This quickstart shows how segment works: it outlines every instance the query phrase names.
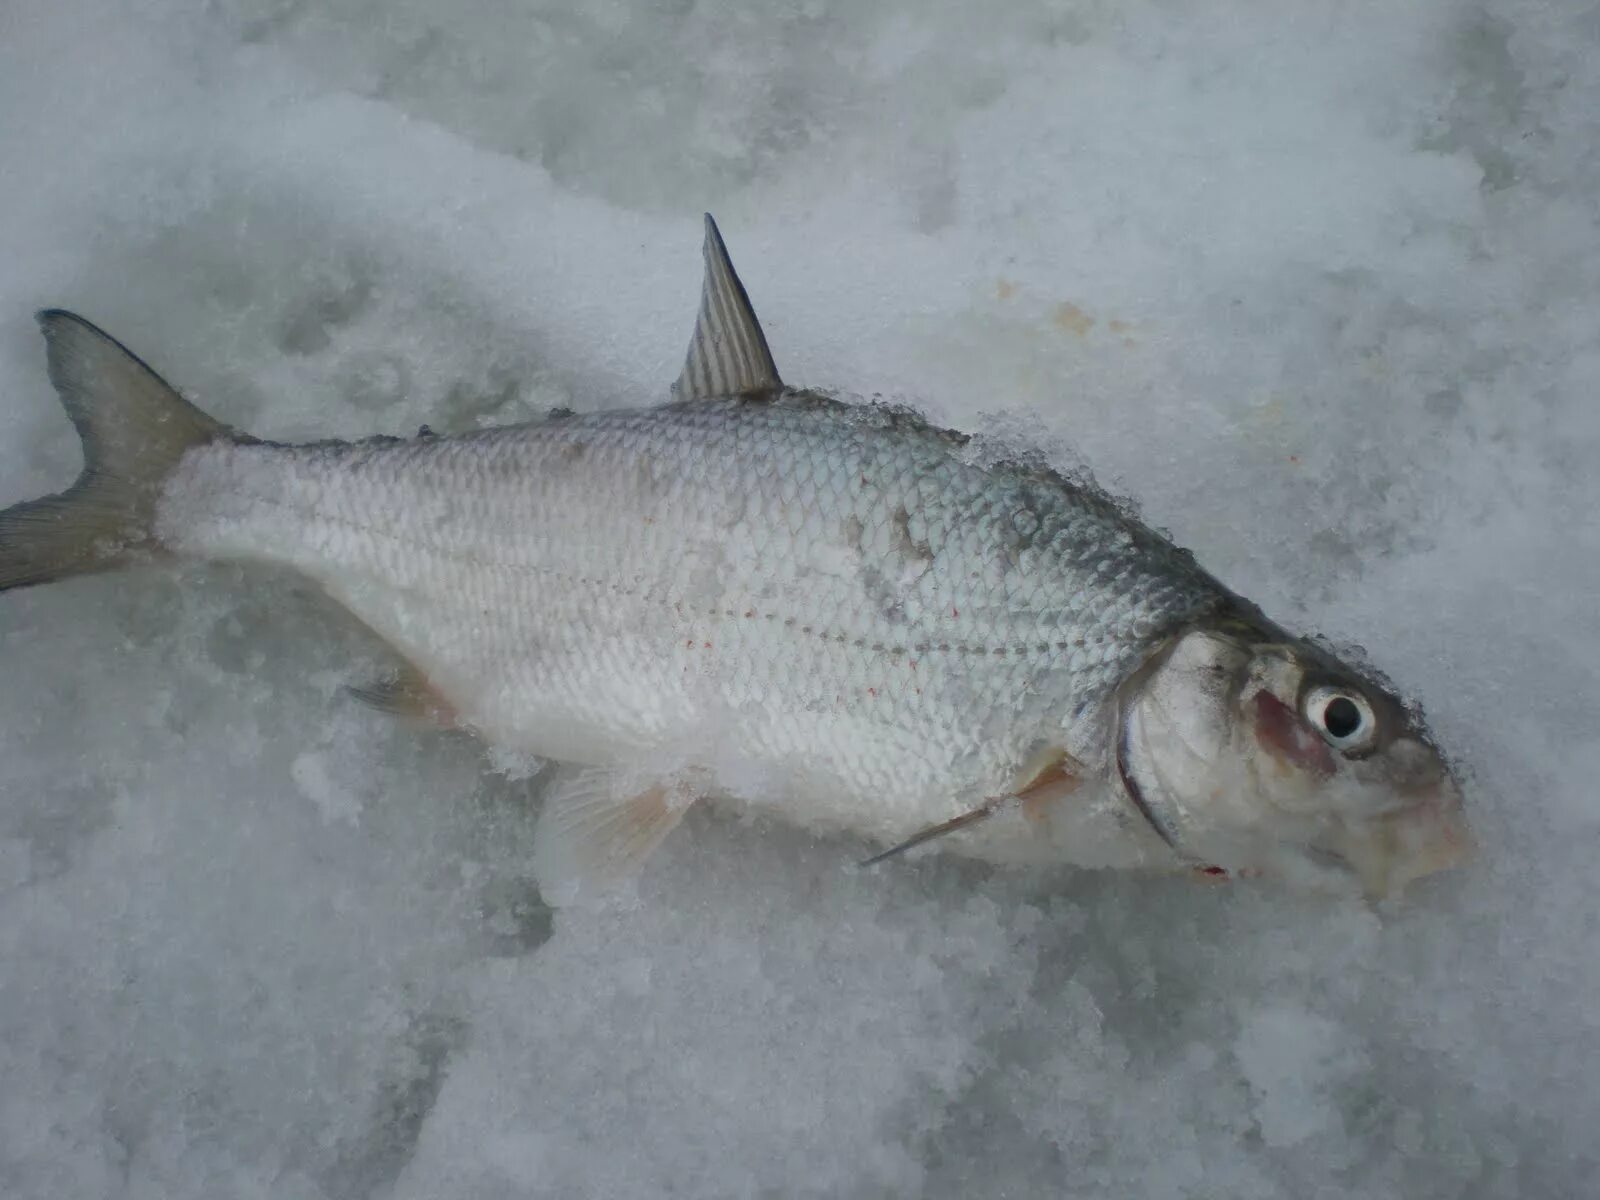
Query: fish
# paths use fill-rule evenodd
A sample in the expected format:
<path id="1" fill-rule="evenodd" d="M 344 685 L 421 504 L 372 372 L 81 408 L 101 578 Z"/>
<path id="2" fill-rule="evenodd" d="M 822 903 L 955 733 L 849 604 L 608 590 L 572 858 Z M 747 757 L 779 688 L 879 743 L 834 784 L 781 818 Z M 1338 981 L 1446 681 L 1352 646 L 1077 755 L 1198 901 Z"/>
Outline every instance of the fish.
<path id="1" fill-rule="evenodd" d="M 659 406 L 552 414 L 540 421 L 461 433 L 281 445 L 226 426 L 185 399 L 137 356 L 80 315 L 41 311 L 49 377 L 82 440 L 84 470 L 69 490 L 0 511 L 0 591 L 173 558 L 262 563 L 299 573 L 393 649 L 394 673 L 350 688 L 363 703 L 561 764 L 537 818 L 531 868 L 552 904 L 604 894 L 635 874 L 696 803 L 743 808 L 816 833 L 864 839 L 876 864 L 923 846 L 1002 864 L 1055 864 L 1250 878 L 1384 899 L 1473 853 L 1459 785 L 1419 713 L 1373 671 L 1346 662 L 1319 640 L 1290 634 L 1100 488 L 1024 458 L 988 462 L 965 434 L 936 427 L 912 409 L 786 386 L 714 219 L 705 217 L 701 304 L 681 374 Z"/>

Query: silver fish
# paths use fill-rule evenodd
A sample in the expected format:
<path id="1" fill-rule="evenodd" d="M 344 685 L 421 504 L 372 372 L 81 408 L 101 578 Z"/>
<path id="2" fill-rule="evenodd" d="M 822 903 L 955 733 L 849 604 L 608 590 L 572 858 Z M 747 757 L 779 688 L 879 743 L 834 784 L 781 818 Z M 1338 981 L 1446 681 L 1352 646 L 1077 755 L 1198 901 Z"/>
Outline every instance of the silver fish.
<path id="1" fill-rule="evenodd" d="M 535 868 L 550 897 L 565 900 L 632 872 L 700 797 L 739 801 L 813 829 L 851 831 L 895 852 L 926 841 L 991 860 L 1252 873 L 1385 895 L 1464 856 L 1471 844 L 1455 782 L 1417 717 L 1375 681 L 1280 628 L 1104 495 L 1036 466 L 979 462 L 964 438 L 893 407 L 849 404 L 784 385 L 715 225 L 707 216 L 702 308 L 672 401 L 652 409 L 582 414 L 455 436 L 282 446 L 231 430 L 189 404 L 130 352 L 77 315 L 42 312 L 51 378 L 83 440 L 86 468 L 71 490 L 0 512 L 0 590 L 170 555 L 271 563 L 298 571 L 387 640 L 401 665 L 395 677 L 354 690 L 370 704 L 474 731 L 486 740 L 572 765 L 547 796 L 536 837 Z"/>

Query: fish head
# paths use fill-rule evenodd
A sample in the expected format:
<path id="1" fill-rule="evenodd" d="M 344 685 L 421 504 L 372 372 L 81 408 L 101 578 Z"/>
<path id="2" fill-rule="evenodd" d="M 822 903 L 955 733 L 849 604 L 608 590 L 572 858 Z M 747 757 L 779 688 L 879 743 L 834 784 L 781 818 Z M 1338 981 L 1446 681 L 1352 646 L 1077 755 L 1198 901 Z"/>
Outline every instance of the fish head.
<path id="1" fill-rule="evenodd" d="M 1263 875 L 1318 889 L 1360 889 L 1375 899 L 1397 895 L 1411 881 L 1465 860 L 1474 850 L 1456 781 L 1417 715 L 1385 688 L 1312 643 L 1290 637 L 1264 621 L 1220 619 L 1190 627 L 1159 649 L 1127 682 L 1119 699 L 1115 766 L 1129 800 L 1182 856 L 1236 874 Z"/>

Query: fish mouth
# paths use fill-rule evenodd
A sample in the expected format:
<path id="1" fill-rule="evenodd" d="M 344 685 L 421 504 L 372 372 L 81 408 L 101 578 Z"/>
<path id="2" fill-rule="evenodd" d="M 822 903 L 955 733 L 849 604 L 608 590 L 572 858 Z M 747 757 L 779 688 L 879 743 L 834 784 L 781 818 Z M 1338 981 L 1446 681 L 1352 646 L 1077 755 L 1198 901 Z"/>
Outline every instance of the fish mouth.
<path id="1" fill-rule="evenodd" d="M 1383 818 L 1372 835 L 1344 848 L 1344 855 L 1361 881 L 1365 893 L 1374 901 L 1397 898 L 1411 882 L 1469 863 L 1479 854 L 1478 844 L 1463 813 L 1458 791 L 1447 779 L 1433 787 L 1412 806 Z"/>

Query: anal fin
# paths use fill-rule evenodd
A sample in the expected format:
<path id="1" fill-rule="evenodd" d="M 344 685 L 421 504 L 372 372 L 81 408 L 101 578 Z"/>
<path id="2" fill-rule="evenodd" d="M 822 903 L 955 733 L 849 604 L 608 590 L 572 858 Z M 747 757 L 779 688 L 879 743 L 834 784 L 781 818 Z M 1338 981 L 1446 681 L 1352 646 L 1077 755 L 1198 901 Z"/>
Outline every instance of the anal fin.
<path id="1" fill-rule="evenodd" d="M 365 684 L 348 686 L 347 690 L 358 701 L 378 711 L 397 716 L 424 720 L 448 728 L 456 725 L 456 714 L 453 707 L 439 692 L 422 671 L 413 664 L 405 663 L 391 675 Z"/>
<path id="2" fill-rule="evenodd" d="M 586 768 L 556 782 L 547 796 L 535 830 L 533 868 L 548 903 L 563 904 L 607 889 L 635 872 L 681 820 L 693 800 L 670 785 L 657 783 L 635 791 L 611 769 Z"/>
<path id="3" fill-rule="evenodd" d="M 863 861 L 860 865 L 864 867 L 872 866 L 904 853 L 920 845 L 986 819 L 991 816 L 1009 801 L 1011 797 L 1000 797 L 987 800 L 977 807 L 948 820 L 920 830 L 909 838 L 882 852 Z"/>

